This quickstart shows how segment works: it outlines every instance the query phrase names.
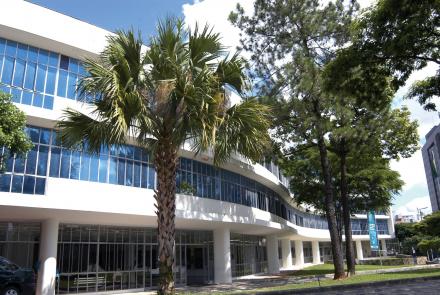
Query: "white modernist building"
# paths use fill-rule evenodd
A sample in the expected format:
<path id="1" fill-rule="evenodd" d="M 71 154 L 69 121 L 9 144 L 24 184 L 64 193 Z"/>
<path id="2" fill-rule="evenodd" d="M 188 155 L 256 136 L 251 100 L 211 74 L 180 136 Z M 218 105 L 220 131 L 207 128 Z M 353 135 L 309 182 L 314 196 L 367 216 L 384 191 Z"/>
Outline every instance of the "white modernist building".
<path id="1" fill-rule="evenodd" d="M 155 174 L 148 151 L 129 145 L 103 149 L 99 155 L 90 155 L 83 151 L 64 148 L 54 128 L 64 109 L 69 108 L 87 111 L 87 103 L 79 103 L 75 85 L 85 73 L 81 63 L 84 58 L 97 56 L 106 44 L 106 37 L 110 32 L 78 20 L 24 1 L 2 0 L 0 6 L 0 90 L 12 94 L 14 103 L 27 114 L 27 131 L 35 146 L 24 158 L 9 158 L 5 172 L 0 177 L 0 256 L 6 257 L 24 267 L 35 267 L 38 271 L 37 293 L 42 294 L 115 291 L 151 288 L 157 284 L 158 276 L 153 188 L 155 187 Z M 288 182 L 273 163 L 252 164 L 237 155 L 220 168 L 215 168 L 209 155 L 196 155 L 182 147 L 177 182 L 178 188 L 176 216 L 176 257 L 175 276 L 177 284 L 210 283 L 227 283 L 238 277 L 259 273 L 277 273 L 282 270 L 331 260 L 330 239 L 326 221 L 320 216 L 308 213 L 296 206 L 287 188 Z M 366 216 L 359 213 L 352 221 L 358 260 L 371 255 Z M 392 219 L 387 214 L 376 214 L 379 240 L 385 241 L 393 235 Z"/>

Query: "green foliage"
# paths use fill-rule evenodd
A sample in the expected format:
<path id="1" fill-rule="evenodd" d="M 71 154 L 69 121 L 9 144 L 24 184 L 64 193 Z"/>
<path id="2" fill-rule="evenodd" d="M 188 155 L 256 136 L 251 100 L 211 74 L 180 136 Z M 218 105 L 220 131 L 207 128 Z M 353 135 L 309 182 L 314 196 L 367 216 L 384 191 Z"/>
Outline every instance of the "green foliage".
<path id="1" fill-rule="evenodd" d="M 403 242 L 404 241 L 408 238 L 415 236 L 417 233 L 417 232 L 414 227 L 414 224 L 410 223 L 403 223 L 399 224 L 396 224 L 395 227 L 395 235 L 399 242 Z"/>
<path id="2" fill-rule="evenodd" d="M 438 211 L 424 217 L 424 219 L 415 225 L 415 230 L 420 233 L 424 235 L 426 235 L 435 236 L 440 238 L 440 211 Z"/>
<path id="3" fill-rule="evenodd" d="M 26 115 L 21 111 L 12 103 L 10 95 L 0 92 L 0 147 L 7 147 L 7 152 L 0 157 L 0 172 L 3 171 L 6 158 L 15 154 L 19 155 L 23 155 L 32 148 L 32 143 L 24 131 L 24 128 L 26 124 Z"/>

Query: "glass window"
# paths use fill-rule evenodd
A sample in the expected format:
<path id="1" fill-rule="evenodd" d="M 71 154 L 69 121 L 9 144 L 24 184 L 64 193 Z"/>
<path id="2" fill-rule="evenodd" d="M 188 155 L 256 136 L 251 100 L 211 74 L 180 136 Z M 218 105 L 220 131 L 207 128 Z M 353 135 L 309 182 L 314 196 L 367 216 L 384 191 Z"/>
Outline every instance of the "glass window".
<path id="1" fill-rule="evenodd" d="M 15 71 L 14 75 L 13 84 L 15 86 L 22 87 L 23 85 L 24 76 L 25 70 L 25 63 L 23 60 L 17 59 L 15 65 Z"/>
<path id="2" fill-rule="evenodd" d="M 46 176 L 47 171 L 48 153 L 49 148 L 47 146 L 43 146 L 41 144 L 39 148 L 38 163 L 37 174 L 41 176 Z"/>
<path id="3" fill-rule="evenodd" d="M 22 91 L 18 89 L 14 88 L 13 87 L 11 93 L 12 97 L 12 101 L 18 103 L 20 103 L 21 99 L 21 95 Z"/>
<path id="4" fill-rule="evenodd" d="M 43 103 L 43 95 L 40 93 L 35 93 L 33 99 L 32 105 L 38 107 L 42 107 Z"/>
<path id="5" fill-rule="evenodd" d="M 155 180 L 155 173 L 154 168 L 150 165 L 148 165 L 148 187 L 149 189 L 153 189 L 154 188 Z"/>
<path id="6" fill-rule="evenodd" d="M 107 181 L 107 172 L 108 160 L 108 156 L 104 155 L 100 155 L 99 164 L 99 182 L 106 183 Z"/>
<path id="7" fill-rule="evenodd" d="M 43 49 L 39 49 L 38 59 L 38 63 L 42 64 L 47 65 L 49 57 L 49 52 Z"/>
<path id="8" fill-rule="evenodd" d="M 146 164 L 142 164 L 141 169 L 141 187 L 144 188 L 148 188 L 148 165 Z"/>
<path id="9" fill-rule="evenodd" d="M 118 164 L 118 184 L 123 185 L 124 185 L 125 171 L 125 160 L 123 159 L 119 159 Z"/>
<path id="10" fill-rule="evenodd" d="M 50 52 L 49 56 L 49 60 L 48 62 L 49 66 L 56 67 L 58 67 L 58 63 L 59 55 L 57 53 L 51 52 Z"/>
<path id="11" fill-rule="evenodd" d="M 69 70 L 69 57 L 65 56 L 66 55 L 61 55 L 60 62 L 60 68 L 64 70 Z"/>
<path id="12" fill-rule="evenodd" d="M 45 95 L 44 97 L 43 108 L 48 109 L 53 109 L 54 99 L 54 97 L 53 96 Z"/>
<path id="13" fill-rule="evenodd" d="M 35 85 L 35 90 L 40 92 L 44 92 L 45 81 L 47 69 L 47 66 L 42 65 L 38 64 L 37 67 L 37 73 Z"/>
<path id="14" fill-rule="evenodd" d="M 28 91 L 23 91 L 22 99 L 21 102 L 22 104 L 31 105 L 32 103 L 32 99 L 33 93 Z"/>
<path id="15" fill-rule="evenodd" d="M 91 159 L 90 170 L 90 181 L 98 181 L 98 173 L 99 161 L 96 155 L 92 155 Z"/>
<path id="16" fill-rule="evenodd" d="M 22 192 L 23 182 L 23 176 L 21 175 L 13 175 L 12 181 L 11 192 L 20 193 Z"/>
<path id="17" fill-rule="evenodd" d="M 5 192 L 9 192 L 10 190 L 11 174 L 3 174 L 1 175 L 0 176 L 0 191 Z"/>
<path id="18" fill-rule="evenodd" d="M 73 179 L 79 179 L 80 165 L 80 152 L 78 151 L 73 151 L 72 154 L 71 158 L 70 171 L 70 178 Z"/>
<path id="19" fill-rule="evenodd" d="M 70 161 L 71 151 L 64 149 L 63 149 L 61 153 L 61 162 L 60 177 L 65 178 L 69 178 Z"/>
<path id="20" fill-rule="evenodd" d="M 129 160 L 127 160 L 126 165 L 126 178 L 125 185 L 130 186 L 134 185 L 133 184 L 133 162 Z"/>
<path id="21" fill-rule="evenodd" d="M 33 90 L 34 89 L 34 85 L 36 70 L 36 64 L 32 62 L 28 62 L 26 66 L 26 71 L 24 84 L 24 88 Z"/>
<path id="22" fill-rule="evenodd" d="M 15 57 L 16 56 L 17 46 L 17 42 L 12 41 L 8 40 L 7 41 L 5 54 L 11 56 Z"/>
<path id="23" fill-rule="evenodd" d="M 53 96 L 55 89 L 55 85 L 57 69 L 52 67 L 48 67 L 46 82 L 46 87 L 45 92 L 48 94 L 52 94 Z"/>
<path id="24" fill-rule="evenodd" d="M 35 177 L 31 176 L 25 176 L 24 179 L 23 189 L 23 193 L 28 194 L 33 194 L 34 192 L 35 181 Z"/>
<path id="25" fill-rule="evenodd" d="M 49 144 L 50 142 L 51 131 L 47 129 L 41 129 L 40 132 L 40 143 L 43 144 Z"/>
<path id="26" fill-rule="evenodd" d="M 69 73 L 68 77 L 69 75 L 67 86 L 67 98 L 74 99 L 75 99 L 76 89 L 77 79 L 77 75 L 72 73 Z"/>
<path id="27" fill-rule="evenodd" d="M 136 162 L 138 161 L 134 162 L 134 176 L 133 183 L 135 187 L 140 187 L 140 182 L 141 172 L 140 170 L 141 166 L 140 162 Z"/>
<path id="28" fill-rule="evenodd" d="M 0 38 L 0 55 L 3 54 L 4 54 L 4 52 L 6 44 L 6 40 L 2 38 Z"/>
<path id="29" fill-rule="evenodd" d="M 117 184 L 117 158 L 113 157 L 110 157 L 109 177 L 109 183 L 116 184 Z"/>
<path id="30" fill-rule="evenodd" d="M 14 167 L 14 172 L 17 173 L 24 173 L 24 168 L 25 160 L 21 157 L 17 157 L 15 158 Z"/>
<path id="31" fill-rule="evenodd" d="M 9 57 L 5 57 L 4 61 L 3 70 L 1 78 L 1 82 L 5 83 L 10 85 L 12 81 L 12 77 L 14 68 L 14 58 Z"/>
<path id="32" fill-rule="evenodd" d="M 56 147 L 52 147 L 51 149 L 50 168 L 49 176 L 54 177 L 59 177 L 60 156 L 60 152 L 61 152 L 60 148 Z"/>
<path id="33" fill-rule="evenodd" d="M 26 167 L 26 174 L 35 174 L 36 168 L 37 157 L 38 151 L 38 146 L 35 145 L 32 149 L 32 150 L 28 152 L 27 156 Z"/>
<path id="34" fill-rule="evenodd" d="M 89 175 L 90 159 L 90 155 L 86 153 L 83 153 L 81 157 L 81 166 L 80 179 L 83 180 L 89 180 Z"/>
<path id="35" fill-rule="evenodd" d="M 57 95 L 62 97 L 66 97 L 66 88 L 67 84 L 68 72 L 63 70 L 59 70 L 58 85 L 57 91 Z"/>
<path id="36" fill-rule="evenodd" d="M 45 190 L 45 184 L 46 180 L 43 178 L 38 178 L 40 177 L 36 178 L 35 193 L 36 194 L 38 194 L 43 195 Z"/>
<path id="37" fill-rule="evenodd" d="M 25 60 L 27 59 L 28 45 L 22 44 L 21 43 L 19 44 L 18 45 L 17 57 L 22 59 Z"/>
<path id="38" fill-rule="evenodd" d="M 33 62 L 37 62 L 38 58 L 38 49 L 34 47 L 30 46 L 29 47 L 28 56 L 28 60 Z"/>

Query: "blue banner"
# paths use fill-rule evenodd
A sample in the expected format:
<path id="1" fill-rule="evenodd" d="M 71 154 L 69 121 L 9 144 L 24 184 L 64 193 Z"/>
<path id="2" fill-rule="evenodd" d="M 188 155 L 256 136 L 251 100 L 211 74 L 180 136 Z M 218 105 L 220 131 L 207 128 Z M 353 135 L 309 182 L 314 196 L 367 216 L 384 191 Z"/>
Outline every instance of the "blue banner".
<path id="1" fill-rule="evenodd" d="M 374 210 L 370 210 L 368 213 L 368 223 L 370 240 L 370 244 L 371 250 L 379 250 L 379 242 L 378 238 L 377 231 L 375 216 Z"/>

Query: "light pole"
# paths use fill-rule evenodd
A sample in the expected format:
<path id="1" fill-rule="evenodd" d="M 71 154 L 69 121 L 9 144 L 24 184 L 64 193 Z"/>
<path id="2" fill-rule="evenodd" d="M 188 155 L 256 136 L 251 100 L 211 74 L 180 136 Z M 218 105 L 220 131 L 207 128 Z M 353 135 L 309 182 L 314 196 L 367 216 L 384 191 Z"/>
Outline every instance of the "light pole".
<path id="1" fill-rule="evenodd" d="M 424 207 L 422 208 L 415 208 L 417 209 L 417 213 L 420 218 L 420 221 L 423 220 L 423 214 L 422 210 L 426 209 L 429 207 Z"/>

